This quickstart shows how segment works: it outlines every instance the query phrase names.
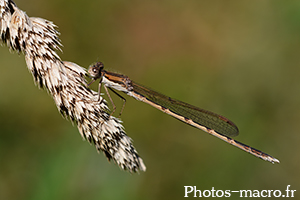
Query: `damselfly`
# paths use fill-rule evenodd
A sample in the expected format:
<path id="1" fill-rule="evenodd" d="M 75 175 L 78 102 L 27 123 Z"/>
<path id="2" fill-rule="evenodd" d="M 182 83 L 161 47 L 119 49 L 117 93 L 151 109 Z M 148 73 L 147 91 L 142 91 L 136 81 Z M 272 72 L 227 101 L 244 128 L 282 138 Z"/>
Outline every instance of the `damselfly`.
<path id="1" fill-rule="evenodd" d="M 101 85 L 103 84 L 107 94 L 113 106 L 113 110 L 111 114 L 112 115 L 116 108 L 108 92 L 107 88 L 111 89 L 115 93 L 124 100 L 124 103 L 121 112 L 123 111 L 125 103 L 125 99 L 112 89 L 124 92 L 128 95 L 133 97 L 138 100 L 146 103 L 178 119 L 190 125 L 200 129 L 223 140 L 224 141 L 264 160 L 274 163 L 279 163 L 279 160 L 261 151 L 230 138 L 238 135 L 239 133 L 237 126 L 228 119 L 220 115 L 171 98 L 139 84 L 133 81 L 128 77 L 124 75 L 104 70 L 104 66 L 102 62 L 97 62 L 97 63 L 89 67 L 88 71 L 92 78 L 92 82 L 87 85 L 91 85 L 95 80 L 100 79 L 98 92 L 100 101 Z"/>

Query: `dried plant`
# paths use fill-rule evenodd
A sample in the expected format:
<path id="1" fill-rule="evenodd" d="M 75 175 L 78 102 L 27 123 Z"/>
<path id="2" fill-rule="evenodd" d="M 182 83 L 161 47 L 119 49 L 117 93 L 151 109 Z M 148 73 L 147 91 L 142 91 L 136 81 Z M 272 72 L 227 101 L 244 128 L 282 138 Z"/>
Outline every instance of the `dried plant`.
<path id="1" fill-rule="evenodd" d="M 58 36 L 59 32 L 55 28 L 57 27 L 51 22 L 41 18 L 28 17 L 25 12 L 19 9 L 12 0 L 0 0 L 0 28 L 1 40 L 5 43 L 13 50 L 24 53 L 27 66 L 29 70 L 32 74 L 35 82 L 40 88 L 46 89 L 53 98 L 60 113 L 67 118 L 76 124 L 83 138 L 95 145 L 98 151 L 103 151 L 108 160 L 114 160 L 122 169 L 126 169 L 132 172 L 143 171 L 147 170 L 142 160 L 137 153 L 131 142 L 131 138 L 126 135 L 120 120 L 112 116 L 107 113 L 108 108 L 105 100 L 98 101 L 98 93 L 88 88 L 85 77 L 87 76 L 86 70 L 74 63 L 70 62 L 62 61 L 55 51 L 60 49 L 61 44 Z"/>

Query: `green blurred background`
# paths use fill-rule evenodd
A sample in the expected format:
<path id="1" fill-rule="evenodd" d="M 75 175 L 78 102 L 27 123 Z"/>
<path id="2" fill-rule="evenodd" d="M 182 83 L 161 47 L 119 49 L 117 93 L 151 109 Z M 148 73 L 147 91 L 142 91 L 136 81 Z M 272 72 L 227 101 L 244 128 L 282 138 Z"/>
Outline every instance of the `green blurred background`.
<path id="1" fill-rule="evenodd" d="M 74 62 L 86 67 L 98 60 L 104 62 L 106 69 L 126 74 L 132 79 L 172 97 L 223 115 L 235 122 L 240 130 L 240 134 L 236 139 L 272 155 L 280 160 L 280 164 L 273 165 L 244 152 L 202 131 L 189 126 L 143 103 L 126 96 L 128 102 L 122 115 L 127 134 L 134 139 L 134 144 L 147 167 L 146 173 L 132 174 L 121 170 L 113 163 L 109 163 L 103 155 L 97 153 L 94 147 L 82 139 L 76 127 L 60 116 L 52 99 L 45 90 L 40 90 L 34 85 L 32 77 L 28 71 L 23 56 L 10 52 L 6 46 L 0 47 L 0 199 L 36 200 L 119 199 L 183 199 L 185 185 L 196 186 L 200 190 L 209 190 L 213 187 L 217 190 L 285 190 L 288 185 L 297 190 L 295 199 L 299 199 L 300 158 L 299 154 L 300 130 L 300 2 L 295 0 L 252 1 L 236 0 L 227 1 L 217 0 L 206 1 L 200 0 L 153 0 L 149 1 L 127 0 L 25 0 L 15 0 L 16 4 L 30 16 L 40 17 L 53 21 L 59 28 L 64 52 L 59 54 L 63 60 Z M 114 96 L 115 101 L 119 107 L 123 102 Z M 238 194 L 232 194 L 232 199 L 238 199 Z M 92 88 L 97 89 L 96 83 Z"/>

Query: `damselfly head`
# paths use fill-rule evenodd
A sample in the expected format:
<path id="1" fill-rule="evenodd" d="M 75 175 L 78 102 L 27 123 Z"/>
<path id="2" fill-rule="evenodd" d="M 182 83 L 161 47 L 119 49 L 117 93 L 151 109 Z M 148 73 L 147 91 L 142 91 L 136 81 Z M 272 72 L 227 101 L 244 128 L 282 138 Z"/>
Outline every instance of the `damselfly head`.
<path id="1" fill-rule="evenodd" d="M 102 62 L 98 62 L 93 65 L 89 67 L 88 72 L 92 78 L 97 79 L 101 77 L 102 76 L 101 73 L 104 67 L 104 64 Z"/>

